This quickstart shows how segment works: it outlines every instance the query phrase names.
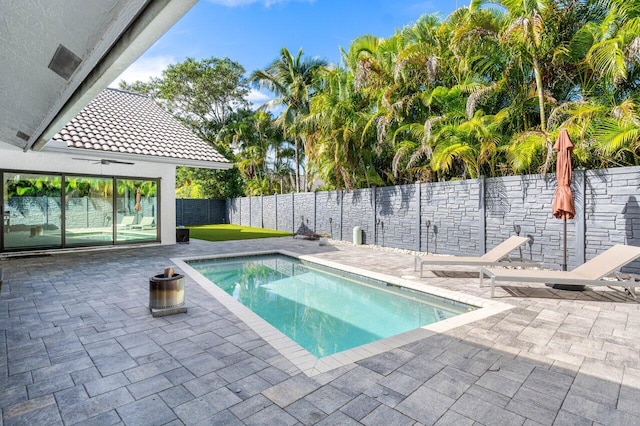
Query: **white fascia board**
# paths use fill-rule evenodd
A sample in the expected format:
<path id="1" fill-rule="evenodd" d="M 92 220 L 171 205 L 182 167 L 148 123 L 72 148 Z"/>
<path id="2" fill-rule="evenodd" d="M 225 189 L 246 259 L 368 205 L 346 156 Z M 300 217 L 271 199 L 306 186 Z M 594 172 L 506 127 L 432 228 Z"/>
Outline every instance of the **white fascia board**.
<path id="1" fill-rule="evenodd" d="M 185 166 L 210 169 L 219 169 L 224 170 L 233 168 L 233 163 L 227 162 L 216 162 L 167 157 L 163 157 L 150 155 L 125 153 L 106 151 L 91 150 L 79 148 L 69 148 L 65 142 L 50 140 L 43 148 L 40 152 L 49 152 L 63 154 L 69 157 L 83 158 L 95 160 L 108 159 L 127 161 L 133 162 L 138 161 L 167 164 L 178 166 Z"/>

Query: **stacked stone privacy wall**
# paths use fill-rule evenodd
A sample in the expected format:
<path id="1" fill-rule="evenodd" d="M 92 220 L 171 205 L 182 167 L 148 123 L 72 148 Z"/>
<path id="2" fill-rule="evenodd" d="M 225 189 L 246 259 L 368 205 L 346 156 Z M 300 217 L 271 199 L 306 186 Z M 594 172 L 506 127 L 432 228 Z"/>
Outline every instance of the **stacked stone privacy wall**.
<path id="1" fill-rule="evenodd" d="M 343 239 L 343 235 L 342 224 L 341 192 L 335 191 L 329 192 L 316 192 L 316 225 L 315 232 L 328 235 L 330 238 L 339 240 Z"/>
<path id="2" fill-rule="evenodd" d="M 276 220 L 276 194 L 271 196 L 266 196 L 262 197 L 263 209 L 262 211 L 263 223 L 264 228 L 269 229 L 277 229 Z"/>
<path id="3" fill-rule="evenodd" d="M 336 239 L 351 241 L 354 227 L 360 226 L 364 243 L 433 253 L 477 256 L 485 253 L 507 238 L 517 233 L 531 238 L 531 242 L 511 255 L 542 263 L 547 267 L 561 268 L 563 263 L 563 221 L 553 217 L 551 210 L 556 184 L 555 174 L 544 176 L 534 175 L 441 182 L 368 189 L 280 195 L 262 198 L 264 227 L 293 233 L 303 226 L 312 232 L 325 233 Z M 574 171 L 572 185 L 576 208 L 575 218 L 567 221 L 567 269 L 571 270 L 617 243 L 640 246 L 640 166 L 596 171 Z M 249 206 L 249 198 L 233 199 L 227 203 L 229 221 L 248 226 L 251 218 L 238 214 L 238 205 Z M 629 272 L 640 273 L 640 260 L 623 269 Z M 260 197 L 253 197 L 250 203 L 260 203 Z"/>
<path id="4" fill-rule="evenodd" d="M 226 222 L 229 209 L 225 200 L 193 199 L 176 199 L 176 222 L 178 226 L 187 225 L 221 224 Z"/>
<path id="5" fill-rule="evenodd" d="M 247 226 L 252 226 L 251 209 L 251 203 L 255 197 L 250 197 L 246 198 L 240 198 L 240 208 L 241 222 Z"/>
<path id="6" fill-rule="evenodd" d="M 23 230 L 31 226 L 39 225 L 45 225 L 52 229 L 61 229 L 62 210 L 59 199 L 51 197 L 15 196 L 10 199 L 5 209 L 7 213 L 7 231 Z M 101 228 L 113 226 L 113 204 L 108 200 L 96 198 L 92 199 L 85 197 L 74 197 L 67 200 L 65 208 L 65 225 L 67 229 L 82 228 Z M 143 198 L 141 202 L 142 208 L 140 212 L 131 211 L 124 208 L 121 202 L 118 203 L 116 223 L 126 215 L 134 215 L 138 219 L 147 216 L 155 216 L 156 198 Z"/>
<path id="7" fill-rule="evenodd" d="M 419 233 L 418 229 L 419 225 L 417 219 L 419 212 L 419 200 L 417 192 L 420 186 L 414 185 L 405 185 L 376 189 L 376 197 L 375 244 L 390 247 L 415 250 L 418 246 Z"/>
<path id="8" fill-rule="evenodd" d="M 425 184 L 421 184 L 421 238 L 420 251 L 428 251 L 434 253 L 461 255 L 479 255 L 483 254 L 480 242 L 480 201 L 479 196 L 482 185 L 482 180 L 464 180 L 466 181 L 444 182 Z"/>
<path id="9" fill-rule="evenodd" d="M 293 225 L 294 205 L 294 195 L 292 194 L 277 195 L 277 200 L 276 207 L 277 211 L 276 224 L 277 225 L 275 229 L 286 232 L 293 232 Z M 246 223 L 242 223 L 243 225 Z"/>
<path id="10" fill-rule="evenodd" d="M 375 211 L 372 194 L 375 189 L 363 189 L 351 191 L 344 191 L 343 196 L 342 227 L 343 240 L 351 241 L 353 236 L 352 231 L 356 226 L 360 226 L 362 233 L 362 240 L 363 244 L 375 244 L 375 237 L 373 236 Z"/>
<path id="11" fill-rule="evenodd" d="M 586 172 L 586 186 L 585 209 L 586 247 L 585 254 L 587 258 L 591 258 L 611 245 L 618 243 L 640 246 L 640 168 L 621 168 L 619 169 L 591 171 Z M 623 271 L 640 274 L 640 260 L 628 265 Z"/>
<path id="12" fill-rule="evenodd" d="M 262 213 L 263 208 L 262 201 L 262 197 L 252 197 L 250 204 L 250 220 L 251 226 L 262 228 L 264 228 L 263 218 Z"/>
<path id="13" fill-rule="evenodd" d="M 294 212 L 294 232 L 298 234 L 315 233 L 316 225 L 316 214 L 315 193 L 300 193 L 295 195 Z"/>

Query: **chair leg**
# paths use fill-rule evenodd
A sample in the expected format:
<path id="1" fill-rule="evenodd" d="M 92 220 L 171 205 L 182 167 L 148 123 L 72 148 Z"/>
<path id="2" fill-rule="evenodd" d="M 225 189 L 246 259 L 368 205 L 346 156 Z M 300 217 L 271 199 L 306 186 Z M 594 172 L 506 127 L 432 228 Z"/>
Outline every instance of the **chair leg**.
<path id="1" fill-rule="evenodd" d="M 495 297 L 494 296 L 495 279 L 495 276 L 492 276 L 491 279 L 491 298 Z"/>
<path id="2" fill-rule="evenodd" d="M 481 289 L 483 286 L 484 272 L 481 270 L 479 274 L 479 285 Z"/>

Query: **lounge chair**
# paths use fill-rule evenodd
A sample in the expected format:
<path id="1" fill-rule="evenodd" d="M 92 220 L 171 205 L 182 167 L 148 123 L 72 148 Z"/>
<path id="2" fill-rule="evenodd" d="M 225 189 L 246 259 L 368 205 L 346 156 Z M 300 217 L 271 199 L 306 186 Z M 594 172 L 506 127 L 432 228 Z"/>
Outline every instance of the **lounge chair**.
<path id="1" fill-rule="evenodd" d="M 415 256 L 414 263 L 414 272 L 420 264 L 420 277 L 423 276 L 424 265 L 458 265 L 481 266 L 495 266 L 505 264 L 509 262 L 518 262 L 517 265 L 526 266 L 539 266 L 539 263 L 525 262 L 520 258 L 508 258 L 509 253 L 516 249 L 530 240 L 528 237 L 512 236 L 498 245 L 488 252 L 481 256 L 477 257 L 447 256 Z"/>
<path id="2" fill-rule="evenodd" d="M 491 279 L 491 297 L 494 297 L 495 281 L 526 282 L 545 283 L 567 285 L 617 285 L 628 286 L 621 282 L 611 281 L 602 281 L 601 279 L 636 259 L 640 257 L 640 247 L 617 244 L 580 266 L 570 271 L 545 270 L 501 269 L 482 267 L 480 273 L 480 286 L 483 287 L 483 280 L 485 275 Z"/>
<path id="3" fill-rule="evenodd" d="M 147 228 L 153 228 L 154 226 L 154 222 L 155 218 L 152 216 L 146 216 L 148 217 L 143 217 L 140 222 L 140 223 L 132 225 L 131 224 L 131 229 L 137 229 L 144 230 Z"/>
<path id="4" fill-rule="evenodd" d="M 126 230 L 130 229 L 133 224 L 135 220 L 135 216 L 123 216 L 122 220 L 121 221 L 117 226 L 118 228 L 122 228 Z"/>

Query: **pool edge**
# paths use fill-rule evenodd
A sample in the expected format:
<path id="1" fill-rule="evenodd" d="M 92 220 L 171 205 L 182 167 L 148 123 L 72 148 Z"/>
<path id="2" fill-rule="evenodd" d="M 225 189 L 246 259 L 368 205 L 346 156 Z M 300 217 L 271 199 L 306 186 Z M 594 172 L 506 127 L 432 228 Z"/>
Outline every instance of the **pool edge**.
<path id="1" fill-rule="evenodd" d="M 338 368 L 351 365 L 358 361 L 417 341 L 500 313 L 514 308 L 515 306 L 437 287 L 338 263 L 308 255 L 303 255 L 285 250 L 266 250 L 227 254 L 198 256 L 182 258 L 172 258 L 171 261 L 232 313 L 294 365 L 309 377 L 315 376 Z M 220 259 L 264 255 L 279 254 L 314 263 L 346 272 L 364 276 L 414 290 L 474 306 L 478 309 L 416 329 L 321 358 L 316 357 L 283 333 L 236 300 L 189 265 L 188 261 L 211 259 Z"/>

